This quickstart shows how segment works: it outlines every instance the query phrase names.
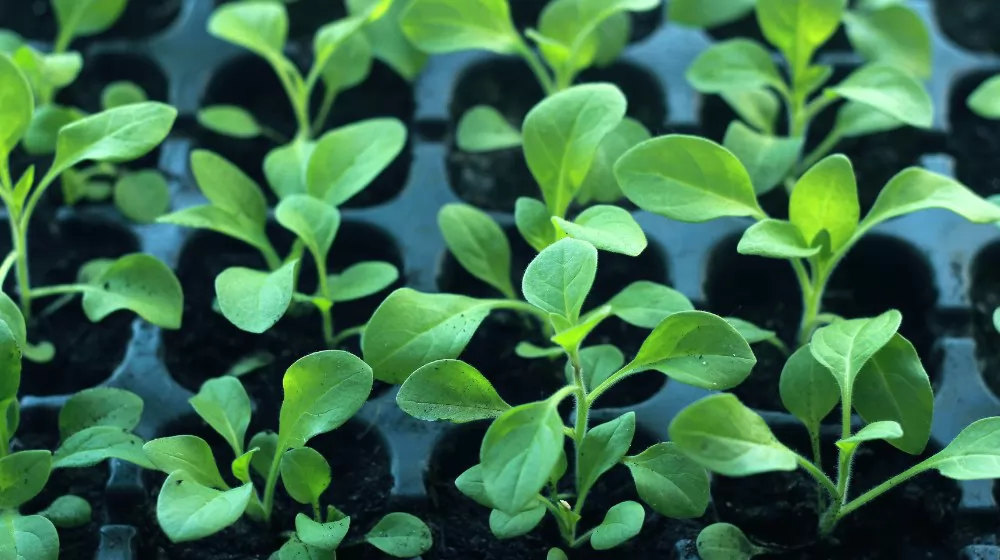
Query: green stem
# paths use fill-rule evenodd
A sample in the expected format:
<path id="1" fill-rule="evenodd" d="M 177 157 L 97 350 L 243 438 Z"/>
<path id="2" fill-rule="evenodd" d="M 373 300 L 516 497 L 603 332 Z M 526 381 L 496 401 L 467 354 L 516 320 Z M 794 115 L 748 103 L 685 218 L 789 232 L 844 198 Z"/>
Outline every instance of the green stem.
<path id="1" fill-rule="evenodd" d="M 800 455 L 796 455 L 796 459 L 799 466 L 805 470 L 812 476 L 828 491 L 835 501 L 839 502 L 837 494 L 837 486 L 819 467 Z"/>
<path id="2" fill-rule="evenodd" d="M 579 352 L 574 352 L 569 355 L 572 367 L 575 389 L 574 393 L 577 407 L 574 432 L 575 466 L 575 484 L 579 494 L 572 510 L 578 518 L 581 514 L 590 489 L 582 486 L 581 473 L 583 442 L 587 432 L 589 417 L 589 404 L 584 381 L 582 364 L 579 357 Z M 577 521 L 571 521 L 571 533 L 572 539 L 566 543 L 573 546 L 576 539 Z"/>
<path id="3" fill-rule="evenodd" d="M 265 261 L 267 266 L 272 272 L 278 269 L 282 264 L 282 260 L 270 242 L 258 247 Z"/>
<path id="4" fill-rule="evenodd" d="M 73 294 L 85 292 L 93 288 L 85 284 L 65 284 L 63 285 L 58 285 L 35 288 L 32 292 L 32 298 L 38 298 L 56 295 Z"/>
<path id="5" fill-rule="evenodd" d="M 327 301 L 321 305 L 317 305 L 322 318 L 322 325 L 324 341 L 328 347 L 333 347 L 337 341 L 335 337 L 332 313 L 332 304 L 326 303 L 331 301 L 328 279 L 326 273 L 326 263 L 317 256 L 316 261 L 317 272 L 319 276 L 319 295 Z"/>
<path id="6" fill-rule="evenodd" d="M 822 456 L 820 442 L 819 426 L 816 426 L 816 430 L 810 427 L 808 430 L 811 444 L 813 459 L 813 463 L 820 468 L 822 467 Z M 825 494 L 819 492 L 817 496 L 818 511 L 822 511 L 826 506 Z"/>
<path id="7" fill-rule="evenodd" d="M 0 287 L 4 284 L 11 268 L 14 266 L 17 258 L 17 251 L 12 250 L 0 265 Z"/>
<path id="8" fill-rule="evenodd" d="M 313 136 L 318 136 L 321 131 L 323 126 L 328 119 L 338 93 L 336 89 L 327 87 L 323 99 L 320 110 L 313 122 L 311 130 Z"/>
<path id="9" fill-rule="evenodd" d="M 342 330 L 334 335 L 334 345 L 338 345 L 348 338 L 355 336 L 361 336 L 364 332 L 367 324 L 361 325 Z"/>
<path id="10" fill-rule="evenodd" d="M 16 254 L 16 271 L 21 310 L 26 321 L 31 320 L 31 308 L 32 296 L 28 263 L 28 245 L 27 236 L 20 224 L 22 217 L 18 212 L 12 212 L 9 221 L 12 239 L 14 244 L 13 250 Z"/>
<path id="11" fill-rule="evenodd" d="M 297 129 L 296 139 L 307 140 L 311 138 L 311 126 L 308 115 L 308 92 L 301 87 L 297 89 L 282 64 L 285 61 L 279 60 L 268 59 L 274 69 L 291 104 L 296 118 L 297 125 Z"/>
<path id="12" fill-rule="evenodd" d="M 856 510 L 900 484 L 932 467 L 931 463 L 927 460 L 916 465 L 889 479 L 883 483 L 875 487 L 841 507 L 836 515 L 836 520 L 840 520 Z"/>
<path id="13" fill-rule="evenodd" d="M 265 522 L 270 522 L 273 508 L 276 487 L 280 464 L 283 452 L 285 446 L 283 441 L 279 440 L 275 449 L 275 454 L 270 465 L 266 482 L 264 501 L 263 505 Z"/>
<path id="14" fill-rule="evenodd" d="M 521 55 L 525 60 L 541 85 L 547 97 L 559 91 L 558 90 L 551 76 L 545 68 L 535 51 L 521 38 L 516 47 L 517 53 Z"/>
<path id="15" fill-rule="evenodd" d="M 804 158 L 798 167 L 796 172 L 799 176 L 804 173 L 815 164 L 833 150 L 843 137 L 837 130 L 832 130 L 826 137 L 817 147 Z"/>

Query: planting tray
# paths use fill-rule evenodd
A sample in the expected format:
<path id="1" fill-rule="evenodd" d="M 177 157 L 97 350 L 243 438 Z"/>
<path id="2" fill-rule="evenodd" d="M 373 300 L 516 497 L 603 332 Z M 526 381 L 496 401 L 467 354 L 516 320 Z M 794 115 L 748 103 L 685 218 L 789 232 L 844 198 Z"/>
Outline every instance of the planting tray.
<path id="1" fill-rule="evenodd" d="M 21 445 L 53 448 L 57 442 L 56 412 L 68 393 L 102 384 L 133 390 L 146 401 L 142 437 L 195 433 L 213 444 L 220 462 L 230 459 L 228 448 L 193 413 L 186 401 L 204 380 L 224 374 L 235 360 L 261 350 L 275 355 L 274 363 L 243 378 L 256 407 L 250 431 L 276 427 L 283 370 L 294 360 L 321 347 L 318 319 L 287 318 L 264 336 L 243 333 L 210 310 L 214 276 L 229 265 L 260 266 L 254 251 L 221 236 L 164 225 L 130 225 L 104 205 L 61 208 L 54 192 L 45 217 L 40 214 L 31 237 L 35 281 L 49 284 L 69 280 L 85 260 L 141 250 L 161 258 L 176 270 L 187 296 L 183 331 L 162 331 L 123 312 L 95 326 L 88 323 L 74 302 L 37 324 L 35 334 L 55 341 L 61 353 L 51 365 L 25 365 Z M 517 121 L 542 95 L 523 63 L 483 52 L 433 57 L 422 76 L 412 86 L 378 62 L 369 81 L 339 98 L 332 119 L 337 125 L 375 116 L 396 116 L 408 124 L 411 138 L 404 152 L 370 189 L 349 204 L 331 257 L 334 271 L 361 260 L 388 260 L 404 271 L 397 286 L 480 295 L 490 293 L 447 256 L 435 219 L 442 204 L 463 200 L 489 210 L 510 231 L 517 276 L 532 255 L 513 229 L 512 208 L 516 196 L 537 194 L 519 149 L 477 156 L 456 151 L 453 138 L 458 115 L 473 105 L 489 102 Z M 989 317 L 1000 301 L 1000 229 L 971 225 L 945 211 L 929 211 L 883 224 L 856 247 L 833 277 L 826 303 L 829 311 L 863 317 L 896 307 L 904 313 L 903 333 L 917 345 L 933 381 L 937 403 L 930 454 L 975 419 L 1000 413 L 1000 340 Z M 263 183 L 260 165 L 268 143 L 225 139 L 197 127 L 193 114 L 204 104 L 233 103 L 249 108 L 270 127 L 286 131 L 294 122 L 272 70 L 248 53 L 210 37 L 205 30 L 214 0 L 132 0 L 124 19 L 106 34 L 75 44 L 85 55 L 84 74 L 60 99 L 94 111 L 105 83 L 131 79 L 182 113 L 174 132 L 157 152 L 135 165 L 158 166 L 170 178 L 175 209 L 202 201 L 189 173 L 188 156 L 196 147 L 218 151 Z M 389 510 L 409 510 L 429 521 L 436 543 L 424 560 L 542 559 L 555 531 L 548 525 L 524 538 L 499 543 L 488 533 L 488 512 L 454 491 L 453 479 L 476 461 L 484 424 L 459 427 L 415 421 L 397 409 L 392 388 L 380 384 L 355 420 L 312 443 L 333 465 L 332 502 L 352 516 L 356 535 Z M 907 165 L 921 165 L 957 177 L 982 195 L 1000 194 L 1000 126 L 970 114 L 963 101 L 998 65 L 1000 9 L 990 0 L 921 0 L 913 4 L 932 26 L 935 74 L 929 84 L 937 110 L 934 131 L 906 129 L 842 143 L 858 172 L 865 211 L 887 179 Z M 747 221 L 732 219 L 693 226 L 637 212 L 651 246 L 636 259 L 602 253 L 592 306 L 639 278 L 671 284 L 710 312 L 752 320 L 790 339 L 800 312 L 797 288 L 787 263 L 737 255 L 736 242 Z M 826 551 L 800 551 L 795 558 L 998 558 L 996 493 L 992 481 L 959 483 L 927 473 L 905 484 L 845 521 L 840 545 Z M 63 558 L 135 559 L 266 558 L 281 539 L 242 522 L 214 538 L 188 545 L 172 546 L 155 526 L 155 495 L 164 477 L 113 460 L 108 467 L 56 474 L 49 490 L 83 494 L 95 505 L 95 522 L 83 529 L 63 533 Z M 684 81 L 684 70 L 713 40 L 739 35 L 760 35 L 751 17 L 706 33 L 680 27 L 648 14 L 635 18 L 635 40 L 617 65 L 584 74 L 584 78 L 617 82 L 630 100 L 629 112 L 657 133 L 690 132 L 720 140 L 733 115 L 719 99 L 698 96 Z M 714 478 L 714 505 L 703 519 L 673 522 L 651 513 L 639 538 L 610 554 L 581 549 L 573 558 L 697 558 L 690 541 L 705 524 L 721 518 L 786 546 L 814 529 L 812 485 L 796 473 L 740 479 Z M 498 314 L 485 322 L 462 357 L 482 370 L 512 404 L 538 399 L 558 384 L 562 366 L 521 360 L 512 354 L 516 341 L 533 336 L 515 317 Z M 594 417 L 605 421 L 634 408 L 639 426 L 633 452 L 664 439 L 672 415 L 706 393 L 644 373 L 613 389 Z M 801 445 L 805 433 L 780 409 L 776 381 L 784 359 L 777 351 L 758 345 L 759 366 L 737 395 L 764 414 L 782 440 Z M 312 31 L 344 13 L 341 0 L 302 0 L 290 6 L 293 59 L 307 61 Z M 0 0 L 0 24 L 42 43 L 55 32 L 47 0 Z M 857 459 L 858 491 L 918 460 L 873 443 Z M 617 469 L 593 493 L 591 519 L 599 521 L 608 505 L 634 495 L 627 474 Z M 385 293 L 334 310 L 340 328 L 362 323 Z M 841 31 L 820 55 L 844 74 L 857 65 Z M 634 353 L 644 336 L 639 329 L 606 326 L 596 335 Z M 532 24 L 546 0 L 511 0 L 519 26 Z M 779 215 L 787 202 L 779 192 L 764 200 L 768 211 Z M 294 504 L 278 503 L 282 530 L 290 526 Z M 341 558 L 377 558 L 361 547 Z"/>

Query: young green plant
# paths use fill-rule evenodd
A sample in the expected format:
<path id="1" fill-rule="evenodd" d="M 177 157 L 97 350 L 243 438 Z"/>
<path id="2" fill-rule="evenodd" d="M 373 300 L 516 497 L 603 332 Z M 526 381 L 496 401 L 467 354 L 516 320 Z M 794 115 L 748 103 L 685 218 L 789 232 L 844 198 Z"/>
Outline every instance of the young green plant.
<path id="1" fill-rule="evenodd" d="M 380 292 L 398 279 L 398 272 L 393 264 L 379 261 L 367 261 L 353 265 L 339 274 L 330 274 L 327 268 L 328 256 L 340 226 L 341 217 L 336 205 L 359 193 L 399 152 L 405 142 L 405 128 L 397 121 L 390 119 L 373 119 L 331 131 L 317 142 L 308 163 L 307 191 L 283 194 L 273 216 L 281 226 L 295 234 L 296 242 L 283 260 L 267 236 L 267 204 L 261 188 L 237 167 L 220 156 L 204 150 L 195 150 L 191 156 L 191 167 L 196 181 L 208 204 L 189 207 L 159 218 L 160 222 L 215 231 L 249 244 L 260 252 L 267 267 L 264 271 L 241 267 L 231 267 L 220 273 L 215 282 L 218 308 L 227 319 L 242 330 L 259 334 L 271 328 L 289 309 L 293 302 L 314 306 L 320 312 L 324 342 L 332 347 L 348 336 L 360 334 L 363 324 L 335 333 L 332 309 L 336 303 L 355 300 Z M 314 294 L 299 293 L 299 262 L 305 250 L 311 255 L 317 272 L 318 286 Z M 360 138 L 374 138 L 376 150 L 359 152 L 355 143 Z"/>
<path id="2" fill-rule="evenodd" d="M 906 454 L 922 455 L 930 439 L 934 397 L 928 376 L 912 344 L 897 333 L 903 316 L 894 309 L 874 318 L 840 320 L 816 330 L 809 344 L 795 351 L 781 373 L 780 394 L 784 406 L 805 425 L 809 433 L 814 455 L 811 461 L 778 441 L 762 418 L 730 394 L 717 394 L 698 401 L 680 412 L 669 426 L 669 436 L 679 450 L 707 469 L 728 476 L 742 477 L 762 473 L 803 469 L 820 484 L 819 538 L 829 537 L 839 521 L 914 476 L 933 469 L 950 478 L 960 480 L 1000 478 L 1000 417 L 988 418 L 972 423 L 942 450 L 852 499 L 850 495 L 854 457 L 860 445 L 881 439 Z M 697 540 L 703 560 L 743 560 L 762 552 L 730 525 L 708 527 Z M 838 459 L 835 478 L 823 471 L 820 446 L 820 424 L 839 403 L 841 408 L 841 437 L 836 443 Z M 861 416 L 864 426 L 856 431 L 852 428 L 852 412 Z"/>
<path id="3" fill-rule="evenodd" d="M 0 282 L 4 281 L 12 268 L 16 268 L 21 313 L 30 320 L 34 298 L 82 293 L 83 310 L 91 321 L 99 321 L 114 311 L 128 309 L 152 323 L 165 328 L 180 328 L 183 298 L 179 283 L 170 269 L 155 258 L 144 254 L 131 254 L 112 260 L 95 261 L 85 267 L 85 279 L 78 283 L 40 287 L 31 285 L 29 271 L 28 230 L 30 222 L 39 202 L 51 184 L 68 170 L 83 161 L 106 162 L 123 162 L 143 156 L 162 142 L 169 132 L 176 116 L 176 110 L 169 106 L 153 102 L 132 104 L 101 112 L 64 126 L 59 130 L 53 162 L 47 172 L 36 181 L 35 167 L 31 166 L 15 181 L 11 174 L 10 155 L 29 129 L 35 114 L 34 99 L 28 81 L 10 58 L 0 53 L 0 95 L 5 100 L 0 111 L 0 199 L 7 210 L 13 248 L 0 265 Z M 25 346 L 23 350 L 29 359 L 43 360 L 51 357 L 52 350 Z"/>
<path id="4" fill-rule="evenodd" d="M 401 17 L 403 31 L 415 45 L 426 52 L 435 54 L 484 49 L 502 55 L 517 55 L 524 59 L 547 97 L 571 88 L 580 72 L 592 66 L 606 66 L 615 61 L 627 44 L 631 33 L 630 12 L 648 11 L 658 6 L 660 0 L 551 0 L 540 14 L 538 29 L 528 29 L 525 34 L 538 48 L 538 53 L 516 29 L 511 16 L 509 0 L 413 0 Z M 459 148 L 468 152 L 483 152 L 517 147 L 526 140 L 497 108 L 481 105 L 472 108 L 461 117 L 456 138 Z M 628 119 L 618 125 L 619 143 L 648 133 L 638 122 Z"/>
<path id="5" fill-rule="evenodd" d="M 283 558 L 334 558 L 348 532 L 352 519 L 332 505 L 322 508 L 322 496 L 331 483 L 333 474 L 324 456 L 306 444 L 313 438 L 341 427 L 364 405 L 372 389 L 372 370 L 358 358 L 343 351 L 324 351 L 304 356 L 289 367 L 283 379 L 284 394 L 277 432 L 260 431 L 246 444 L 246 432 L 251 419 L 251 402 L 238 378 L 227 376 L 206 381 L 190 402 L 196 413 L 229 444 L 234 458 L 231 463 L 220 463 L 205 440 L 196 436 L 184 435 L 153 439 L 142 448 L 154 467 L 169 475 L 160 490 L 156 508 L 158 522 L 172 543 L 204 539 L 230 526 L 245 516 L 265 526 L 271 523 L 279 478 L 290 498 L 309 508 L 309 513 L 297 513 L 294 532 L 277 553 Z M 365 542 L 395 557 L 408 558 L 422 554 L 431 547 L 431 532 L 421 520 L 406 513 L 391 513 L 382 518 L 365 536 Z M 228 470 L 239 485 L 232 488 L 220 472 Z"/>
<path id="6" fill-rule="evenodd" d="M 601 524 L 581 524 L 587 497 L 601 476 L 620 463 L 630 469 L 640 498 L 660 514 L 678 519 L 702 516 L 708 504 L 708 479 L 704 470 L 681 455 L 672 443 L 659 443 L 635 456 L 627 456 L 635 431 L 635 414 L 630 412 L 600 426 L 590 426 L 590 412 L 595 402 L 611 387 L 629 376 L 646 371 L 659 371 L 675 381 L 706 389 L 729 389 L 746 379 L 756 361 L 746 340 L 724 319 L 702 311 L 684 310 L 667 315 L 653 329 L 632 361 L 625 365 L 622 353 L 609 344 L 580 349 L 589 332 L 614 312 L 625 318 L 658 314 L 652 310 L 634 309 L 626 314 L 612 302 L 583 313 L 581 309 L 597 275 L 597 249 L 587 241 L 565 238 L 544 249 L 528 266 L 521 286 L 531 313 L 548 322 L 555 334 L 551 339 L 567 360 L 565 385 L 545 400 L 512 407 L 501 398 L 487 379 L 471 365 L 452 359 L 440 359 L 408 373 L 396 399 L 402 410 L 419 419 L 460 423 L 481 420 L 493 421 L 482 442 L 479 462 L 455 481 L 460 491 L 491 510 L 490 529 L 499 538 L 512 538 L 531 532 L 548 513 L 554 517 L 565 547 L 577 548 L 588 544 L 598 551 L 613 548 L 638 535 L 646 514 L 641 504 L 630 500 L 611 507 Z M 437 345 L 460 349 L 465 342 L 454 333 L 468 330 L 453 319 L 445 321 L 446 329 L 431 334 Z M 566 426 L 557 408 L 568 397 L 576 401 L 575 419 Z M 484 315 L 493 304 L 481 300 L 457 315 Z M 443 308 L 455 313 L 461 304 L 476 301 L 458 296 L 439 296 L 453 304 Z M 570 459 L 564 452 L 567 437 L 573 446 Z M 365 337 L 389 333 L 372 330 Z"/>
<path id="7" fill-rule="evenodd" d="M 615 166 L 615 173 L 626 196 L 644 210 L 684 222 L 702 222 L 725 217 L 750 217 L 757 221 L 743 235 L 738 247 L 739 253 L 787 260 L 791 263 L 800 286 L 803 309 L 797 344 L 805 345 L 814 329 L 833 317 L 822 312 L 823 297 L 830 277 L 851 248 L 876 226 L 891 219 L 925 209 L 938 208 L 949 210 L 976 224 L 1000 221 L 1000 208 L 984 200 L 956 181 L 920 168 L 907 168 L 888 182 L 865 217 L 861 220 L 855 175 L 850 161 L 842 155 L 829 156 L 811 167 L 796 183 L 790 197 L 788 221 L 770 218 L 758 204 L 750 173 L 737 156 L 727 149 L 706 139 L 680 135 L 669 135 L 645 142 L 626 153 Z"/>
<path id="8" fill-rule="evenodd" d="M 787 78 L 779 71 L 769 50 L 754 40 L 739 38 L 718 42 L 700 55 L 687 72 L 688 81 L 701 93 L 720 95 L 743 120 L 730 123 L 723 143 L 747 166 L 756 192 L 762 195 L 781 183 L 790 191 L 796 178 L 832 151 L 841 140 L 890 130 L 906 125 L 929 129 L 933 121 L 933 106 L 929 95 L 919 81 L 931 75 L 930 35 L 920 16 L 900 1 L 859 2 L 853 10 L 846 10 L 846 0 L 753 0 L 731 3 L 749 9 L 756 5 L 757 20 L 766 40 L 783 54 L 787 67 Z M 863 65 L 838 84 L 827 87 L 833 67 L 815 63 L 815 52 L 832 37 L 843 22 L 855 48 L 873 62 Z M 811 123 L 826 109 L 841 101 L 834 126 L 821 142 L 810 151 L 804 151 Z M 682 21 L 697 22 L 699 9 L 686 2 L 670 4 Z M 776 131 L 782 104 L 787 115 L 788 130 L 784 136 Z"/>

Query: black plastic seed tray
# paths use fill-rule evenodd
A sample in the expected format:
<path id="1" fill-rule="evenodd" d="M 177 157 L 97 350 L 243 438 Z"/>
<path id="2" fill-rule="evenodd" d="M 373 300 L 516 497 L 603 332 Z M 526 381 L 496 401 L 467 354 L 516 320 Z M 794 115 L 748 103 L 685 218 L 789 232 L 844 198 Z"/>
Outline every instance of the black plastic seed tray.
<path id="1" fill-rule="evenodd" d="M 250 431 L 276 427 L 283 371 L 292 361 L 322 346 L 318 322 L 309 317 L 286 319 L 260 337 L 238 331 L 210 309 L 214 276 L 228 266 L 261 264 L 253 251 L 221 236 L 163 225 L 132 226 L 104 207 L 60 208 L 56 192 L 45 216 L 37 218 L 31 239 L 35 282 L 68 281 L 82 261 L 140 250 L 156 255 L 176 269 L 186 300 L 183 330 L 166 332 L 121 313 L 96 326 L 88 324 L 76 304 L 64 307 L 36 325 L 34 334 L 54 340 L 61 353 L 51 365 L 25 365 L 21 445 L 36 447 L 56 445 L 56 411 L 67 394 L 102 383 L 133 390 L 147 403 L 139 434 L 147 438 L 184 433 L 202 434 L 224 461 L 230 450 L 195 417 L 186 401 L 204 380 L 224 374 L 233 361 L 262 349 L 275 355 L 274 363 L 244 378 L 256 409 Z M 452 142 L 458 115 L 473 105 L 489 102 L 516 121 L 542 96 L 523 63 L 482 52 L 432 57 L 424 73 L 412 86 L 378 62 L 369 81 L 338 99 L 330 126 L 377 116 L 395 116 L 409 124 L 410 142 L 394 164 L 344 211 L 344 223 L 331 254 L 333 271 L 361 260 L 389 260 L 404 272 L 397 286 L 480 295 L 489 293 L 448 257 L 436 224 L 436 212 L 445 203 L 463 200 L 491 211 L 511 233 L 517 271 L 532 257 L 513 229 L 512 210 L 515 197 L 536 192 L 519 150 L 483 156 L 459 153 Z M 1000 229 L 968 224 L 945 211 L 930 211 L 886 223 L 859 244 L 834 275 L 825 304 L 830 311 L 862 317 L 896 307 L 904 313 L 903 333 L 916 344 L 932 377 L 937 403 L 930 454 L 975 419 L 1000 413 L 1000 339 L 989 318 L 1000 301 Z M 217 0 L 132 0 L 124 18 L 110 32 L 75 44 L 85 55 L 84 74 L 59 99 L 95 111 L 102 86 L 114 80 L 132 80 L 182 113 L 174 133 L 144 165 L 157 165 L 170 177 L 175 209 L 201 202 L 187 166 L 192 148 L 217 150 L 263 183 L 260 167 L 267 143 L 227 139 L 198 128 L 193 114 L 205 104 L 234 103 L 249 108 L 269 127 L 286 131 L 294 122 L 274 74 L 253 55 L 210 37 L 204 28 Z M 540 559 L 554 542 L 551 526 L 517 540 L 497 542 L 488 531 L 488 513 L 455 491 L 452 480 L 475 462 L 485 425 L 457 426 L 416 422 L 394 406 L 395 389 L 379 385 L 355 421 L 311 443 L 330 460 L 334 470 L 333 503 L 351 515 L 358 535 L 388 510 L 409 510 L 429 521 L 436 543 L 424 560 Z M 930 87 L 938 114 L 933 132 L 903 129 L 841 144 L 856 166 L 865 210 L 890 176 L 908 165 L 921 165 L 955 176 L 983 195 L 1000 194 L 1000 126 L 970 114 L 963 99 L 998 67 L 1000 8 L 990 0 L 921 0 L 913 3 L 933 28 L 934 72 Z M 786 263 L 738 255 L 735 244 L 747 223 L 738 219 L 685 225 L 638 211 L 637 218 L 650 237 L 650 247 L 635 260 L 602 253 L 593 303 L 640 278 L 671 284 L 707 310 L 752 320 L 791 338 L 801 310 L 796 285 Z M 800 558 L 999 558 L 996 494 L 991 481 L 962 484 L 927 473 L 905 484 L 845 521 L 837 545 L 824 553 L 802 552 Z M 242 521 L 216 537 L 188 545 L 171 545 L 155 526 L 155 495 L 164 477 L 113 460 L 109 467 L 54 476 L 49 490 L 86 495 L 95 506 L 95 523 L 63 535 L 63 557 L 120 560 L 267 558 L 281 538 Z M 751 17 L 707 33 L 660 22 L 656 13 L 635 18 L 635 41 L 615 66 L 585 73 L 584 80 L 617 82 L 630 100 L 629 113 L 655 131 L 697 133 L 719 140 L 732 116 L 720 99 L 699 97 L 684 81 L 685 69 L 714 39 L 759 34 Z M 690 541 L 705 524 L 721 518 L 787 545 L 814 531 L 812 483 L 796 473 L 740 479 L 714 478 L 714 505 L 703 519 L 676 521 L 650 515 L 639 538 L 610 554 L 581 549 L 573 558 L 698 558 Z M 558 383 L 562 366 L 520 360 L 512 352 L 517 341 L 531 336 L 517 319 L 500 314 L 487 320 L 462 356 L 492 379 L 501 395 L 515 403 L 538 399 Z M 640 425 L 633 451 L 665 438 L 669 419 L 704 392 L 645 373 L 615 388 L 595 415 L 600 421 L 634 408 Z M 767 417 L 782 440 L 795 444 L 806 436 L 780 408 L 776 384 L 783 360 L 778 352 L 760 347 L 758 368 L 736 394 Z M 291 56 L 307 63 L 311 34 L 323 23 L 344 15 L 342 0 L 301 0 L 291 5 Z M 42 44 L 55 33 L 48 0 L 0 0 L 0 24 Z M 917 460 L 876 444 L 858 455 L 857 490 L 896 473 Z M 634 494 L 627 473 L 612 471 L 592 498 L 595 511 Z M 379 303 L 381 295 L 335 309 L 340 328 L 362 323 Z M 843 74 L 858 64 L 841 33 L 821 53 Z M 617 326 L 597 333 L 632 353 L 642 341 L 642 331 Z M 510 0 L 519 26 L 531 25 L 546 0 Z M 289 528 L 293 504 L 278 504 L 279 530 Z M 779 192 L 763 202 L 777 213 L 786 205 Z M 341 558 L 376 558 L 360 549 Z"/>

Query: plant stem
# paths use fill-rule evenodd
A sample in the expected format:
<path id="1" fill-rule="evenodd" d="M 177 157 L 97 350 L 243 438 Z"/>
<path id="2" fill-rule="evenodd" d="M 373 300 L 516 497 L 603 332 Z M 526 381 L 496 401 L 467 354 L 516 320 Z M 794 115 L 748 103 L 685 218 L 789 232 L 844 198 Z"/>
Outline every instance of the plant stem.
<path id="1" fill-rule="evenodd" d="M 338 93 L 336 89 L 327 87 L 324 93 L 324 96 L 320 110 L 312 124 L 312 135 L 317 136 L 322 130 L 322 128 L 328 119 Z"/>
<path id="2" fill-rule="evenodd" d="M 19 212 L 11 212 L 10 219 L 10 229 L 16 255 L 16 271 L 21 310 L 26 321 L 30 321 L 32 296 L 30 284 L 30 276 L 28 266 L 28 255 L 27 236 L 20 224 L 21 216 Z"/>
<path id="3" fill-rule="evenodd" d="M 316 265 L 319 285 L 319 296 L 326 300 L 321 304 L 317 304 L 322 320 L 322 325 L 324 342 L 329 349 L 336 345 L 337 339 L 335 338 L 332 314 L 332 306 L 327 275 L 327 269 L 325 260 L 319 254 L 313 254 Z"/>
<path id="4" fill-rule="evenodd" d="M 530 46 L 521 39 L 517 45 L 517 51 L 526 61 L 547 96 L 554 94 L 558 91 L 551 77 L 538 56 Z"/>
<path id="5" fill-rule="evenodd" d="M 808 430 L 812 449 L 813 461 L 818 468 L 822 468 L 822 456 L 820 442 L 819 426 L 816 426 L 816 430 L 809 426 Z M 825 509 L 826 505 L 825 495 L 821 492 L 817 494 L 817 499 L 818 511 Z"/>
<path id="6" fill-rule="evenodd" d="M 587 432 L 589 416 L 589 404 L 583 377 L 583 370 L 578 351 L 574 351 L 569 356 L 572 367 L 574 383 L 576 391 L 574 393 L 577 406 L 574 431 L 575 467 L 574 477 L 577 490 L 579 493 L 573 511 L 577 517 L 581 514 L 590 488 L 581 488 L 581 466 L 583 461 L 582 450 L 582 444 Z M 574 546 L 576 539 L 576 533 L 577 521 L 571 521 L 571 539 L 567 544 Z"/>
<path id="7" fill-rule="evenodd" d="M 339 345 L 344 340 L 353 336 L 361 336 L 368 324 L 361 325 L 342 330 L 334 335 L 334 345 Z"/>
<path id="8" fill-rule="evenodd" d="M 835 130 L 830 132 L 818 146 L 803 159 L 797 169 L 797 174 L 801 175 L 804 173 L 835 148 L 843 137 Z"/>
<path id="9" fill-rule="evenodd" d="M 71 294 L 82 293 L 92 288 L 84 284 L 66 284 L 62 285 L 58 285 L 35 288 L 32 292 L 32 297 L 35 298 L 46 297 L 56 295 Z"/>
<path id="10" fill-rule="evenodd" d="M 812 476 L 835 498 L 836 498 L 837 487 L 831 479 L 816 465 L 812 463 L 800 455 L 796 455 L 797 463 Z"/>
<path id="11" fill-rule="evenodd" d="M 274 499 L 281 458 L 284 450 L 284 442 L 279 440 L 275 448 L 275 454 L 270 465 L 266 482 L 263 507 L 265 523 L 270 521 L 274 503 Z"/>
<path id="12" fill-rule="evenodd" d="M 17 257 L 17 251 L 12 250 L 0 265 L 0 286 L 5 283 L 10 270 L 14 265 L 16 261 Z"/>
<path id="13" fill-rule="evenodd" d="M 931 468 L 931 464 L 927 460 L 908 469 L 866 492 L 843 506 L 836 515 L 836 520 L 841 519 L 896 486 L 917 475 Z"/>

